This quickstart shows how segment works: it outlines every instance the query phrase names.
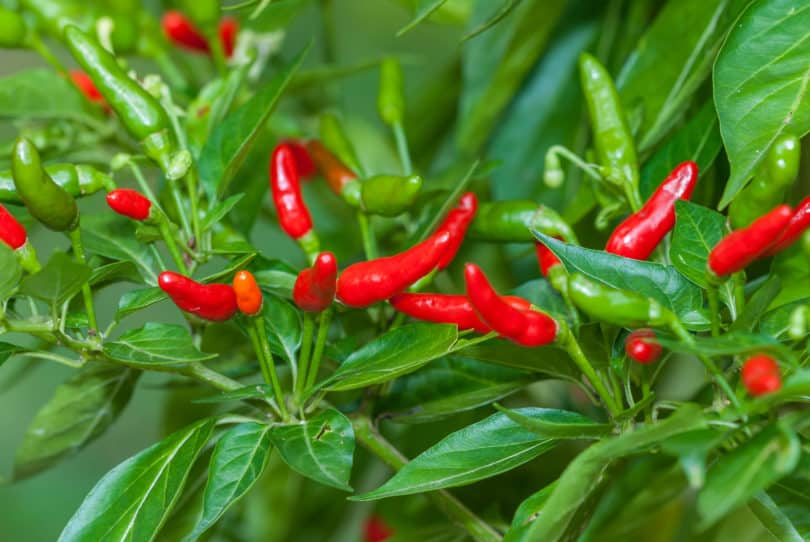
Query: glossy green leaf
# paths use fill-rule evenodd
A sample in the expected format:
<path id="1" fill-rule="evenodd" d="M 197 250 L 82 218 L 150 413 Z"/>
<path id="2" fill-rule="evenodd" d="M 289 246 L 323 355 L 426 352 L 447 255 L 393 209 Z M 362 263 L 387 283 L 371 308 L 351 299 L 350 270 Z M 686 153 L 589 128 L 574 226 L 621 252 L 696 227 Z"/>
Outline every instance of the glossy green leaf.
<path id="1" fill-rule="evenodd" d="M 81 223 L 82 237 L 84 248 L 88 252 L 116 260 L 131 261 L 137 266 L 144 279 L 150 284 L 157 284 L 157 276 L 154 270 L 156 266 L 154 258 L 147 245 L 139 242 L 135 237 L 134 228 L 129 220 L 125 218 L 112 213 L 82 215 Z"/>
<path id="2" fill-rule="evenodd" d="M 261 288 L 281 297 L 288 299 L 292 299 L 292 291 L 298 275 L 282 270 L 263 270 L 254 273 L 255 279 Z"/>
<path id="3" fill-rule="evenodd" d="M 76 261 L 63 252 L 55 252 L 45 266 L 36 274 L 27 276 L 20 284 L 19 293 L 40 299 L 54 306 L 60 306 L 79 292 L 84 284 L 90 279 L 91 269 L 87 266 Z"/>
<path id="4" fill-rule="evenodd" d="M 206 214 L 201 223 L 201 229 L 205 231 L 209 230 L 213 225 L 219 222 L 228 215 L 228 214 L 239 201 L 244 197 L 245 193 L 240 193 L 229 197 L 218 204 Z"/>
<path id="5" fill-rule="evenodd" d="M 0 79 L 0 117 L 54 119 L 68 119 L 91 123 L 100 122 L 85 109 L 84 99 L 67 78 L 60 76 L 54 69 L 38 68 L 18 72 Z"/>
<path id="6" fill-rule="evenodd" d="M 516 410 L 507 409 L 496 405 L 499 410 L 510 419 L 525 429 L 545 438 L 562 439 L 598 439 L 612 433 L 612 426 L 608 424 L 600 424 L 576 412 L 554 409 L 539 409 L 530 416 L 524 414 Z"/>
<path id="7" fill-rule="evenodd" d="M 414 16 L 408 23 L 397 32 L 397 36 L 401 36 L 426 20 L 444 4 L 448 0 L 419 0 L 416 9 Z"/>
<path id="8" fill-rule="evenodd" d="M 387 381 L 416 370 L 431 361 L 449 353 L 459 337 L 456 325 L 417 323 L 396 328 L 375 339 L 350 355 L 328 380 L 324 382 L 323 387 L 330 391 L 349 390 Z"/>
<path id="9" fill-rule="evenodd" d="M 467 32 L 462 38 L 462 40 L 469 40 L 488 30 L 500 22 L 510 14 L 523 0 L 503 0 L 501 5 L 490 17 Z"/>
<path id="10" fill-rule="evenodd" d="M 13 356 L 17 354 L 25 351 L 25 349 L 20 346 L 4 342 L 0 342 L 0 366 Z"/>
<path id="11" fill-rule="evenodd" d="M 346 491 L 353 490 L 349 485 L 355 444 L 354 431 L 350 421 L 341 413 L 333 409 L 328 409 L 305 421 L 287 425 L 275 425 L 270 432 L 270 439 L 285 462 L 295 471 L 320 483 Z"/>
<path id="12" fill-rule="evenodd" d="M 103 433 L 117 418 L 131 398 L 138 373 L 130 368 L 99 362 L 90 362 L 57 388 L 53 396 L 38 412 L 28 429 L 16 453 L 14 471 L 14 479 L 22 479 L 35 475 L 63 458 L 76 453 Z"/>
<path id="13" fill-rule="evenodd" d="M 806 61 L 810 53 L 810 40 L 807 33 L 810 26 L 810 4 L 805 0 L 761 0 L 751 3 L 735 24 L 717 58 L 714 68 L 714 97 L 719 119 L 720 129 L 731 166 L 731 175 L 725 187 L 719 206 L 724 209 L 745 185 L 773 142 L 783 133 L 792 133 L 800 137 L 810 130 L 810 66 Z"/>
<path id="14" fill-rule="evenodd" d="M 254 94 L 250 99 L 225 117 L 222 123 L 215 128 L 201 152 L 198 166 L 202 185 L 207 195 L 214 201 L 226 193 L 229 184 L 240 168 L 276 106 L 287 85 L 308 51 L 308 47 L 302 51 L 283 69 L 277 72 L 271 81 Z"/>
<path id="15" fill-rule="evenodd" d="M 129 261 L 121 261 L 107 264 L 93 269 L 89 280 L 90 286 L 103 286 L 115 282 L 130 282 L 135 284 L 139 284 L 143 283 L 143 279 L 134 263 Z"/>
<path id="16" fill-rule="evenodd" d="M 4 243 L 0 243 L 0 302 L 6 299 L 10 293 L 14 291 L 18 286 L 22 271 L 15 253 Z"/>
<path id="17" fill-rule="evenodd" d="M 208 481 L 205 489 L 202 514 L 192 533 L 187 536 L 185 540 L 195 540 L 221 518 L 228 508 L 248 492 L 264 471 L 271 449 L 269 432 L 270 426 L 251 422 L 240 424 L 230 429 L 221 436 L 214 450 L 211 460 Z"/>
<path id="18" fill-rule="evenodd" d="M 175 433 L 118 465 L 105 475 L 88 494 L 59 537 L 59 542 L 81 542 L 93 540 L 143 542 L 153 541 L 180 494 L 191 467 L 211 435 L 215 423 L 213 419 L 206 419 L 193 424 Z"/>
<path id="19" fill-rule="evenodd" d="M 273 352 L 282 354 L 287 361 L 295 366 L 296 352 L 302 342 L 302 325 L 298 311 L 288 302 L 272 295 L 265 295 L 263 299 L 263 310 L 265 330 Z"/>
<path id="20" fill-rule="evenodd" d="M 555 446 L 554 439 L 541 437 L 525 429 L 502 413 L 496 413 L 489 417 L 452 433 L 408 463 L 388 481 L 376 490 L 352 498 L 352 500 L 365 501 L 412 494 L 465 485 L 506 472 L 531 460 Z M 545 409 L 525 408 L 515 411 L 530 418 L 544 415 Z"/>
<path id="21" fill-rule="evenodd" d="M 793 526 L 799 533 L 803 540 L 810 540 L 810 489 L 806 470 L 802 473 L 797 473 L 784 478 L 774 484 L 767 490 L 767 494 L 779 509 L 782 514 L 787 517 Z M 806 464 L 806 459 L 802 462 Z"/>
<path id="22" fill-rule="evenodd" d="M 151 287 L 142 289 L 130 290 L 124 293 L 119 300 L 115 318 L 118 321 L 129 315 L 144 309 L 156 303 L 168 298 L 167 294 L 158 287 Z"/>
<path id="23" fill-rule="evenodd" d="M 794 302 L 782 305 L 763 314 L 759 323 L 759 332 L 776 338 L 781 339 L 788 335 L 790 315 L 797 307 L 804 305 L 810 305 L 810 297 L 805 297 Z"/>
<path id="24" fill-rule="evenodd" d="M 176 365 L 207 360 L 216 357 L 216 355 L 203 353 L 197 349 L 187 328 L 183 326 L 149 322 L 140 328 L 129 331 L 114 341 L 104 343 L 103 352 L 111 359 L 136 366 L 151 367 L 165 365 Z"/>
<path id="25" fill-rule="evenodd" d="M 778 276 L 772 275 L 754 292 L 746 302 L 742 312 L 729 328 L 731 331 L 740 330 L 751 331 L 755 329 L 756 325 L 781 290 L 782 286 L 781 281 Z"/>
<path id="26" fill-rule="evenodd" d="M 795 359 L 794 353 L 771 336 L 741 331 L 734 331 L 716 337 L 708 336 L 695 336 L 691 345 L 672 337 L 660 335 L 657 340 L 665 349 L 677 352 L 695 355 L 705 355 L 710 357 L 744 355 L 759 352 L 769 352 L 786 361 Z"/>
<path id="27" fill-rule="evenodd" d="M 494 339 L 461 349 L 458 353 L 466 357 L 484 362 L 533 371 L 551 378 L 565 380 L 575 383 L 580 382 L 580 372 L 568 355 L 563 350 L 549 346 L 534 348 L 523 347 L 509 341 Z"/>
<path id="28" fill-rule="evenodd" d="M 798 462 L 801 451 L 799 438 L 787 427 L 777 424 L 765 429 L 748 442 L 721 457 L 709 471 L 705 485 L 698 496 L 697 507 L 701 517 L 700 527 L 705 529 L 712 525 L 731 511 L 744 504 L 752 497 L 792 471 Z"/>
<path id="29" fill-rule="evenodd" d="M 789 518 L 766 492 L 760 492 L 748 503 L 748 507 L 762 524 L 765 529 L 780 542 L 804 542 L 805 540 Z"/>

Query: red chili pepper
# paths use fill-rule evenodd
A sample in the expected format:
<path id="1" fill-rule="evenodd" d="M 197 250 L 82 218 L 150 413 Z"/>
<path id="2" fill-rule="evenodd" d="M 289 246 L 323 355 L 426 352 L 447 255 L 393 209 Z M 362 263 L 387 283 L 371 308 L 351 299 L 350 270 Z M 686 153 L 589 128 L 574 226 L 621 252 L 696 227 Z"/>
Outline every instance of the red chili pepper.
<path id="1" fill-rule="evenodd" d="M 787 227 L 774 243 L 763 253 L 762 257 L 772 256 L 788 248 L 797 240 L 801 237 L 802 233 L 810 227 L 810 196 L 808 196 L 796 208 Z"/>
<path id="2" fill-rule="evenodd" d="M 152 203 L 145 197 L 135 190 L 131 189 L 115 189 L 108 193 L 106 197 L 109 207 L 117 213 L 139 221 L 146 220 L 150 215 Z"/>
<path id="3" fill-rule="evenodd" d="M 158 282 L 161 289 L 166 292 L 175 304 L 181 309 L 204 319 L 214 321 L 223 321 L 232 317 L 237 310 L 236 296 L 233 288 L 227 284 L 201 284 L 186 276 L 166 270 L 159 275 Z"/>
<path id="4" fill-rule="evenodd" d="M 312 267 L 302 270 L 296 279 L 293 290 L 293 299 L 296 305 L 304 311 L 313 312 L 321 312 L 330 306 L 335 297 L 337 285 L 337 263 L 334 254 L 330 252 L 324 252 L 318 255 Z"/>
<path id="5" fill-rule="evenodd" d="M 313 225 L 311 217 L 302 197 L 298 172 L 296 166 L 295 153 L 288 144 L 283 143 L 276 146 L 270 161 L 270 182 L 273 198 L 281 227 L 292 238 L 299 239 L 308 234 L 312 229 Z"/>
<path id="6" fill-rule="evenodd" d="M 461 331 L 471 329 L 483 334 L 488 333 L 493 330 L 480 319 L 468 297 L 464 295 L 459 295 L 432 293 L 401 293 L 393 296 L 389 301 L 396 310 L 417 319 L 431 322 L 456 324 Z M 515 296 L 504 296 L 503 300 L 512 306 L 521 310 L 527 310 L 531 308 L 531 302 Z"/>
<path id="7" fill-rule="evenodd" d="M 723 276 L 740 271 L 766 252 L 776 239 L 780 238 L 790 222 L 793 214 L 789 205 L 780 205 L 758 219 L 746 228 L 733 231 L 721 240 L 711 251 L 708 258 L 708 267 L 716 276 Z"/>
<path id="8" fill-rule="evenodd" d="M 84 72 L 80 70 L 71 70 L 69 73 L 70 78 L 74 84 L 89 102 L 99 105 L 106 105 L 106 100 L 96 87 L 90 77 Z"/>
<path id="9" fill-rule="evenodd" d="M 207 40 L 201 31 L 181 12 L 174 10 L 169 10 L 162 16 L 162 25 L 164 33 L 170 41 L 186 49 L 197 52 L 209 54 L 210 48 Z M 219 22 L 219 37 L 226 57 L 230 57 L 233 53 L 239 26 L 238 21 L 232 18 L 225 18 Z"/>
<path id="10" fill-rule="evenodd" d="M 343 197 L 343 189 L 350 183 L 357 180 L 357 175 L 352 171 L 338 158 L 334 155 L 322 144 L 316 140 L 311 140 L 306 143 L 306 147 L 312 159 L 334 193 Z"/>
<path id="11" fill-rule="evenodd" d="M 778 366 L 774 359 L 769 356 L 762 354 L 758 354 L 751 357 L 744 362 L 741 373 L 742 382 L 748 391 L 752 396 L 758 396 L 777 391 L 781 388 L 781 380 Z"/>
<path id="12" fill-rule="evenodd" d="M 25 229 L 16 219 L 4 206 L 0 205 L 0 240 L 10 247 L 12 250 L 16 250 L 23 246 L 27 240 L 27 233 Z"/>
<path id="13" fill-rule="evenodd" d="M 631 332 L 625 340 L 625 350 L 629 358 L 640 363 L 645 364 L 651 363 L 660 358 L 663 350 L 662 346 L 655 341 L 656 335 L 654 331 L 650 329 L 642 329 Z"/>
<path id="14" fill-rule="evenodd" d="M 299 140 L 289 139 L 281 142 L 289 146 L 294 156 L 297 171 L 301 180 L 305 181 L 311 179 L 317 172 L 317 167 L 310 154 L 305 143 Z"/>
<path id="15" fill-rule="evenodd" d="M 507 303 L 494 289 L 483 272 L 477 265 L 468 263 L 465 268 L 465 276 L 468 296 L 482 320 L 495 331 L 514 342 L 526 346 L 539 346 L 553 342 L 556 337 L 558 330 L 557 322 L 547 314 L 534 310 L 520 310 Z"/>
<path id="16" fill-rule="evenodd" d="M 445 231 L 449 232 L 451 237 L 449 246 L 446 253 L 441 259 L 437 267 L 439 270 L 443 270 L 452 262 L 458 251 L 464 239 L 466 232 L 476 213 L 478 205 L 477 198 L 474 193 L 468 192 L 461 197 L 458 205 L 450 211 L 445 219 L 437 229 L 437 233 Z"/>
<path id="17" fill-rule="evenodd" d="M 347 305 L 354 307 L 365 307 L 390 298 L 395 294 L 404 290 L 434 269 L 448 248 L 451 235 L 447 232 L 440 232 L 403 252 L 389 257 L 385 257 L 354 264 L 346 268 L 340 275 L 337 282 L 337 298 Z"/>
<path id="18" fill-rule="evenodd" d="M 251 316 L 260 312 L 263 300 L 262 293 L 252 273 L 243 269 L 235 274 L 233 281 L 233 288 L 236 298 L 238 309 L 244 314 Z"/>
<path id="19" fill-rule="evenodd" d="M 385 523 L 383 519 L 378 516 L 371 516 L 366 521 L 363 528 L 364 538 L 364 542 L 384 542 L 394 535 L 394 531 Z"/>
<path id="20" fill-rule="evenodd" d="M 234 50 L 239 28 L 239 21 L 233 18 L 228 17 L 222 19 L 219 24 L 219 35 L 225 56 L 229 59 L 233 54 Z"/>
<path id="21" fill-rule="evenodd" d="M 555 256 L 553 252 L 540 242 L 535 243 L 536 254 L 541 272 L 544 277 L 548 277 L 549 272 L 551 268 L 557 265 L 561 265 L 561 261 Z M 555 238 L 560 239 L 556 235 Z"/>
<path id="22" fill-rule="evenodd" d="M 694 162 L 688 161 L 677 166 L 661 184 L 640 210 L 626 218 L 614 231 L 609 239 L 605 250 L 610 253 L 641 260 L 648 258 L 663 238 L 675 225 L 675 202 L 679 199 L 689 200 L 698 178 L 698 167 Z"/>

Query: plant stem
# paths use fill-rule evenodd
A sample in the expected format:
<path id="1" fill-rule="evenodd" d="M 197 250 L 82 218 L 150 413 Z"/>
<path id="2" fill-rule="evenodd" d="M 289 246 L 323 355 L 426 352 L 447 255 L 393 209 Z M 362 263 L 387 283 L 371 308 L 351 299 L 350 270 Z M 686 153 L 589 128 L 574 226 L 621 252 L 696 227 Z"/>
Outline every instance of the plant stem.
<path id="1" fill-rule="evenodd" d="M 732 278 L 734 286 L 734 299 L 735 311 L 734 320 L 744 310 L 745 302 L 745 274 L 742 272 L 732 274 Z"/>
<path id="2" fill-rule="evenodd" d="M 263 316 L 259 316 L 255 318 L 255 325 L 263 356 L 260 356 L 260 363 L 263 363 L 268 374 L 277 399 L 282 417 L 285 421 L 289 419 L 289 415 L 287 410 L 283 392 L 281 388 L 275 367 L 273 357 L 266 335 Z"/>
<path id="3" fill-rule="evenodd" d="M 599 182 L 603 180 L 602 175 L 598 173 L 599 167 L 592 164 L 587 163 L 574 153 L 565 147 L 560 145 L 554 145 L 546 152 L 551 152 L 562 156 L 581 170 L 593 179 Z"/>
<path id="4" fill-rule="evenodd" d="M 711 332 L 712 336 L 718 336 L 720 333 L 719 310 L 719 302 L 718 291 L 715 286 L 710 284 L 706 290 L 708 299 L 711 322 Z"/>
<path id="5" fill-rule="evenodd" d="M 222 76 L 227 73 L 227 63 L 223 47 L 217 32 L 208 40 L 209 47 L 212 53 L 212 57 L 218 73 Z"/>
<path id="6" fill-rule="evenodd" d="M 197 173 L 194 165 L 192 165 L 185 176 L 186 185 L 189 195 L 191 211 L 191 218 L 192 228 L 196 244 L 200 243 L 202 239 L 202 234 L 199 216 L 199 196 L 197 188 Z"/>
<path id="7" fill-rule="evenodd" d="M 603 402 L 614 418 L 621 412 L 621 407 L 596 373 L 573 335 L 568 329 L 561 330 L 565 335 L 561 345 L 586 377 L 594 387 Z"/>
<path id="8" fill-rule="evenodd" d="M 90 329 L 90 333 L 93 335 L 97 334 L 98 329 L 92 293 L 89 283 L 85 282 L 82 287 L 82 293 L 84 300 L 85 308 L 87 312 Z M 76 261 L 82 264 L 86 264 L 86 260 L 81 237 L 80 228 L 77 226 L 74 230 L 70 231 L 69 236 L 72 243 Z"/>
<path id="9" fill-rule="evenodd" d="M 310 356 L 312 349 L 312 340 L 314 332 L 314 317 L 310 312 L 305 312 L 303 322 L 302 343 L 298 361 L 299 365 L 298 378 L 296 382 L 295 391 L 296 399 L 299 400 L 302 396 L 303 390 L 306 389 L 305 385 L 310 363 Z"/>
<path id="10" fill-rule="evenodd" d="M 357 214 L 358 223 L 360 227 L 364 250 L 368 261 L 377 257 L 377 250 L 376 243 L 371 230 L 368 216 L 360 210 Z"/>
<path id="11" fill-rule="evenodd" d="M 395 138 L 399 156 L 403 167 L 404 173 L 408 175 L 412 174 L 413 168 L 409 149 L 404 129 L 402 123 L 397 123 L 392 126 Z"/>
<path id="12" fill-rule="evenodd" d="M 188 275 L 188 270 L 182 255 L 178 247 L 170 229 L 166 217 L 161 213 L 158 219 L 159 220 L 158 224 L 161 235 L 174 261 L 181 273 Z"/>
<path id="13" fill-rule="evenodd" d="M 28 44 L 58 72 L 66 75 L 68 72 L 64 65 L 61 62 L 50 50 L 43 42 L 38 34 L 34 32 L 30 32 L 28 39 Z"/>
<path id="14" fill-rule="evenodd" d="M 467 531 L 473 539 L 479 542 L 499 542 L 502 538 L 490 525 L 476 515 L 455 497 L 444 490 L 428 492 L 426 496 L 434 501 L 448 517 Z M 368 417 L 361 416 L 353 419 L 353 426 L 356 439 L 371 452 L 392 468 L 397 471 L 404 467 L 408 462 L 407 458 L 378 432 Z"/>
<path id="15" fill-rule="evenodd" d="M 201 363 L 197 362 L 192 362 L 181 373 L 185 375 L 210 385 L 222 391 L 231 391 L 242 388 L 242 384 L 205 366 Z"/>
<path id="16" fill-rule="evenodd" d="M 143 175 L 139 166 L 130 158 L 127 162 L 141 189 L 152 203 L 160 208 L 160 203 Z"/>
<path id="17" fill-rule="evenodd" d="M 306 379 L 305 390 L 310 389 L 314 386 L 328 335 L 333 309 L 329 306 L 321 315 L 317 337 L 316 338 L 315 347 Z"/>

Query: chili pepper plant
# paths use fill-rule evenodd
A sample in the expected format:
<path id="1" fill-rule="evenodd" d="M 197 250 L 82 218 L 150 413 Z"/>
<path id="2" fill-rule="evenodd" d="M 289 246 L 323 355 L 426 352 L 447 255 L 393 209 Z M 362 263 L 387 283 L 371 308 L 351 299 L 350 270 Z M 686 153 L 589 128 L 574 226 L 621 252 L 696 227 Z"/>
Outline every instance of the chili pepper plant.
<path id="1" fill-rule="evenodd" d="M 0 10 L 0 240 L 0 419 L 12 422 L 3 434 L 0 539 L 34 541 L 431 541 L 810 540 L 810 230 L 810 40 L 810 0 L 526 0 L 366 1 L 362 0 L 168 1 L 2 0 Z"/>

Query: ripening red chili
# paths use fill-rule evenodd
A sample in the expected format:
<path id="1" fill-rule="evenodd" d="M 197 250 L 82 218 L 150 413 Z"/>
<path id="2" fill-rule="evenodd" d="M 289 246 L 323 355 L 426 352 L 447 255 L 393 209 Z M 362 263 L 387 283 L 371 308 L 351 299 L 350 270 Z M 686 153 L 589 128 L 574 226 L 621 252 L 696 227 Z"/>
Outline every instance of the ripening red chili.
<path id="1" fill-rule="evenodd" d="M 551 250 L 546 247 L 543 243 L 537 242 L 535 244 L 536 254 L 541 272 L 544 277 L 548 277 L 551 268 L 557 265 L 561 265 L 561 262 Z M 555 236 L 555 238 L 560 238 Z"/>
<path id="2" fill-rule="evenodd" d="M 299 140 L 289 139 L 281 142 L 288 145 L 292 152 L 295 160 L 296 168 L 300 179 L 305 181 L 311 179 L 317 172 L 317 167 L 310 154 L 305 143 Z"/>
<path id="3" fill-rule="evenodd" d="M 711 251 L 708 258 L 708 267 L 716 276 L 725 276 L 742 270 L 768 250 L 775 240 L 780 238 L 790 222 L 793 214 L 789 205 L 780 205 L 745 228 L 733 231 L 721 240 Z"/>
<path id="4" fill-rule="evenodd" d="M 139 221 L 146 220 L 150 215 L 152 203 L 144 196 L 135 190 L 131 189 L 115 189 L 108 193 L 106 199 L 109 207 L 117 213 Z"/>
<path id="5" fill-rule="evenodd" d="M 456 324 L 460 330 L 467 330 L 471 329 L 482 334 L 488 333 L 493 330 L 480 319 L 468 297 L 464 295 L 443 294 L 435 293 L 412 293 L 404 292 L 393 296 L 389 301 L 396 310 L 419 320 L 441 323 Z M 531 308 L 531 303 L 524 299 L 514 296 L 504 296 L 503 300 L 512 306 L 521 310 L 527 310 Z"/>
<path id="6" fill-rule="evenodd" d="M 296 279 L 293 289 L 293 299 L 296 305 L 304 311 L 313 312 L 321 312 L 330 306 L 335 297 L 337 285 L 337 260 L 332 252 L 323 252 L 317 256 L 312 266 L 301 271 Z"/>
<path id="7" fill-rule="evenodd" d="M 204 53 L 210 53 L 210 48 L 207 40 L 201 31 L 181 12 L 171 9 L 164 14 L 161 21 L 164 33 L 170 41 L 188 50 Z M 232 18 L 225 18 L 219 22 L 219 38 L 226 56 L 230 57 L 233 53 L 239 26 L 238 21 Z"/>
<path id="8" fill-rule="evenodd" d="M 4 206 L 0 205 L 0 240 L 7 245 L 13 250 L 17 250 L 25 244 L 27 240 L 27 233 L 25 229 L 16 219 Z"/>
<path id="9" fill-rule="evenodd" d="M 234 50 L 239 28 L 239 24 L 236 19 L 228 17 L 221 20 L 219 24 L 219 38 L 220 38 L 225 56 L 229 59 L 233 54 Z"/>
<path id="10" fill-rule="evenodd" d="M 309 211 L 303 200 L 294 152 L 288 144 L 282 142 L 274 149 L 270 162 L 270 184 L 273 198 L 281 227 L 292 239 L 300 239 L 306 235 L 312 230 L 313 224 Z"/>
<path id="11" fill-rule="evenodd" d="M 741 374 L 742 381 L 748 392 L 753 396 L 759 396 L 777 391 L 781 388 L 781 379 L 778 366 L 774 359 L 767 355 L 763 354 L 757 354 L 747 359 L 743 364 Z"/>
<path id="12" fill-rule="evenodd" d="M 384 521 L 381 517 L 375 515 L 368 518 L 363 527 L 364 542 L 384 542 L 393 536 L 394 532 Z"/>
<path id="13" fill-rule="evenodd" d="M 238 309 L 235 292 L 231 285 L 225 284 L 201 284 L 188 277 L 174 272 L 164 271 L 158 276 L 158 284 L 161 289 L 166 292 L 175 304 L 181 309 L 204 319 L 214 321 L 223 321 L 232 317 Z"/>
<path id="14" fill-rule="evenodd" d="M 667 233 L 675 226 L 675 202 L 680 199 L 689 200 L 698 178 L 698 167 L 694 162 L 688 161 L 682 163 L 675 168 L 640 209 L 628 217 L 614 230 L 606 245 L 607 252 L 630 258 L 642 260 L 647 259 Z"/>
<path id="15" fill-rule="evenodd" d="M 663 351 L 662 346 L 655 341 L 656 335 L 652 329 L 641 329 L 633 331 L 629 334 L 625 341 L 625 350 L 629 358 L 640 363 L 645 364 L 651 363 L 659 359 Z"/>
<path id="16" fill-rule="evenodd" d="M 235 274 L 233 281 L 233 288 L 236 298 L 238 309 L 244 314 L 251 316 L 255 315 L 261 311 L 263 299 L 261 290 L 258 285 L 253 274 L 246 270 L 241 270 Z"/>
<path id="17" fill-rule="evenodd" d="M 555 340 L 558 330 L 558 324 L 553 318 L 546 314 L 535 310 L 520 310 L 507 303 L 494 289 L 483 272 L 477 265 L 468 263 L 465 268 L 465 276 L 468 296 L 481 319 L 495 331 L 514 342 L 526 346 L 539 346 L 551 343 Z"/>
<path id="18" fill-rule="evenodd" d="M 338 158 L 327 149 L 323 144 L 316 140 L 311 140 L 306 143 L 306 147 L 312 159 L 317 166 L 329 186 L 335 194 L 343 196 L 343 189 L 352 182 L 357 180 L 357 175 L 352 171 Z"/>
<path id="19" fill-rule="evenodd" d="M 461 197 L 458 205 L 450 211 L 445 219 L 437 229 L 437 233 L 445 231 L 450 232 L 450 244 L 446 252 L 440 260 L 437 266 L 438 270 L 443 270 L 452 262 L 458 251 L 464 239 L 467 229 L 474 218 L 477 210 L 478 204 L 477 198 L 474 193 L 468 192 Z"/>
<path id="20" fill-rule="evenodd" d="M 74 84 L 89 102 L 99 105 L 106 105 L 106 100 L 96 87 L 91 78 L 84 72 L 80 70 L 70 70 L 69 75 Z"/>
<path id="21" fill-rule="evenodd" d="M 337 282 L 337 298 L 346 305 L 361 308 L 383 301 L 404 290 L 435 269 L 450 244 L 450 233 L 441 232 L 399 254 L 358 263 L 349 266 L 340 275 Z"/>
<path id="22" fill-rule="evenodd" d="M 772 256 L 790 247 L 796 241 L 800 238 L 804 231 L 810 228 L 810 196 L 808 196 L 795 209 L 787 227 L 774 243 L 763 253 L 763 256 Z"/>

